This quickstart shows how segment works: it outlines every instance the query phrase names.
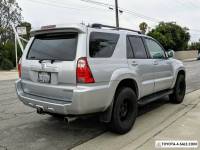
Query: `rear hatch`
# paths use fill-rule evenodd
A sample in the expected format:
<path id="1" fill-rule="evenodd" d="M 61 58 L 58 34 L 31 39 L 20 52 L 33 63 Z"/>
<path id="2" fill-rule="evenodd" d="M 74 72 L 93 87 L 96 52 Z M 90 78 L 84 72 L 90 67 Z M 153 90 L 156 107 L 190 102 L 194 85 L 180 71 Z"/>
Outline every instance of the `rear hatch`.
<path id="1" fill-rule="evenodd" d="M 75 61 L 77 49 L 78 39 L 79 35 L 78 32 L 64 32 L 62 33 L 49 33 L 36 35 L 29 49 L 25 55 L 27 56 L 22 60 L 22 86 L 25 93 L 47 98 L 59 100 L 64 101 L 71 101 L 72 96 L 73 92 L 73 88 L 76 84 L 76 61 Z"/>

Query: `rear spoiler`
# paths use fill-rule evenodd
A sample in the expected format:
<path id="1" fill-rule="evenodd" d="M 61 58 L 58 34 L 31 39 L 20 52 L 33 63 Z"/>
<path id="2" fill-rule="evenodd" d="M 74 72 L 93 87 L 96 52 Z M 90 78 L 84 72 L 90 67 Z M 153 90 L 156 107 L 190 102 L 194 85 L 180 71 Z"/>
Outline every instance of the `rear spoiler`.
<path id="1" fill-rule="evenodd" d="M 67 32 L 74 32 L 85 33 L 87 29 L 86 29 L 87 27 L 83 25 L 79 25 L 67 26 L 61 26 L 51 25 L 49 26 L 44 26 L 38 29 L 34 30 L 33 30 L 29 33 L 31 33 L 31 37 L 32 36 L 43 34 L 52 33 Z"/>

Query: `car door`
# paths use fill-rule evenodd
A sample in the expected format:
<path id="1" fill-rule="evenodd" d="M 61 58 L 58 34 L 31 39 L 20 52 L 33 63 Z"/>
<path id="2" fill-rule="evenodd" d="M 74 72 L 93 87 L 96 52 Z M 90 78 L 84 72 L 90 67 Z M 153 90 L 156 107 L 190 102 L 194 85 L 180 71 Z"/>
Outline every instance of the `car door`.
<path id="1" fill-rule="evenodd" d="M 152 59 L 148 59 L 147 51 L 146 51 L 143 40 L 142 38 L 138 36 L 128 35 L 126 41 L 127 39 L 127 53 L 128 63 L 130 68 L 133 72 L 137 74 L 137 79 L 138 77 L 140 86 L 139 84 L 141 90 L 140 93 L 140 97 L 142 97 L 153 93 L 154 85 L 154 76 L 153 67 L 154 69 L 153 61 Z"/>
<path id="2" fill-rule="evenodd" d="M 171 62 L 168 58 L 167 60 L 166 54 L 164 50 L 160 44 L 155 40 L 154 39 L 146 38 L 145 41 L 146 41 L 146 45 L 148 49 L 150 56 L 153 61 L 155 74 L 155 81 L 154 92 L 162 91 L 163 90 L 168 89 L 171 87 L 173 80 L 173 70 Z"/>

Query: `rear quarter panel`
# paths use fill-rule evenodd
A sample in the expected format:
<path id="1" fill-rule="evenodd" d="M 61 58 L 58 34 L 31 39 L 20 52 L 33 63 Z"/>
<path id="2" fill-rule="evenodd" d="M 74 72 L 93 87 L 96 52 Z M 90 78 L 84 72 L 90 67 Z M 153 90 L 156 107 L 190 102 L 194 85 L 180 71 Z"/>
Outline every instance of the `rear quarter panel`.
<path id="1" fill-rule="evenodd" d="M 94 78 L 95 80 L 95 84 L 98 85 L 108 85 L 109 89 L 105 92 L 106 97 L 103 101 L 101 97 L 96 97 L 96 98 L 105 103 L 105 109 L 110 106 L 113 100 L 116 89 L 119 83 L 124 79 L 134 79 L 134 81 L 137 77 L 136 73 L 131 71 L 129 68 L 126 56 L 126 34 L 120 33 L 120 37 L 113 54 L 110 58 L 91 58 L 89 55 L 89 45 L 90 33 L 93 32 L 105 32 L 104 30 L 100 31 L 96 31 L 95 29 L 89 29 L 88 33 L 87 42 L 87 52 L 88 62 Z M 117 32 L 107 31 L 106 29 L 106 33 L 115 33 Z M 137 79 L 136 82 L 138 82 Z"/>
<path id="2" fill-rule="evenodd" d="M 173 71 L 173 77 L 174 77 L 172 86 L 170 87 L 173 88 L 174 88 L 177 78 L 179 71 L 181 71 L 181 70 L 185 71 L 185 75 L 186 74 L 186 70 L 184 65 L 183 64 L 180 60 L 175 60 L 177 59 L 170 58 L 170 61 L 172 61 Z"/>

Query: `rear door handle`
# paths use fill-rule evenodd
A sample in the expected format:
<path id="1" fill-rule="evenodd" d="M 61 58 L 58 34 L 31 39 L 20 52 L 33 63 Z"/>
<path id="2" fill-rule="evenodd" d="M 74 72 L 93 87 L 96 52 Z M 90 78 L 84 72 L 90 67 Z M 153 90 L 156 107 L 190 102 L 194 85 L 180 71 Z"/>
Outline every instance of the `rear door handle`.
<path id="1" fill-rule="evenodd" d="M 136 61 L 132 61 L 132 65 L 131 63 L 132 66 L 137 66 L 138 65 Z"/>

